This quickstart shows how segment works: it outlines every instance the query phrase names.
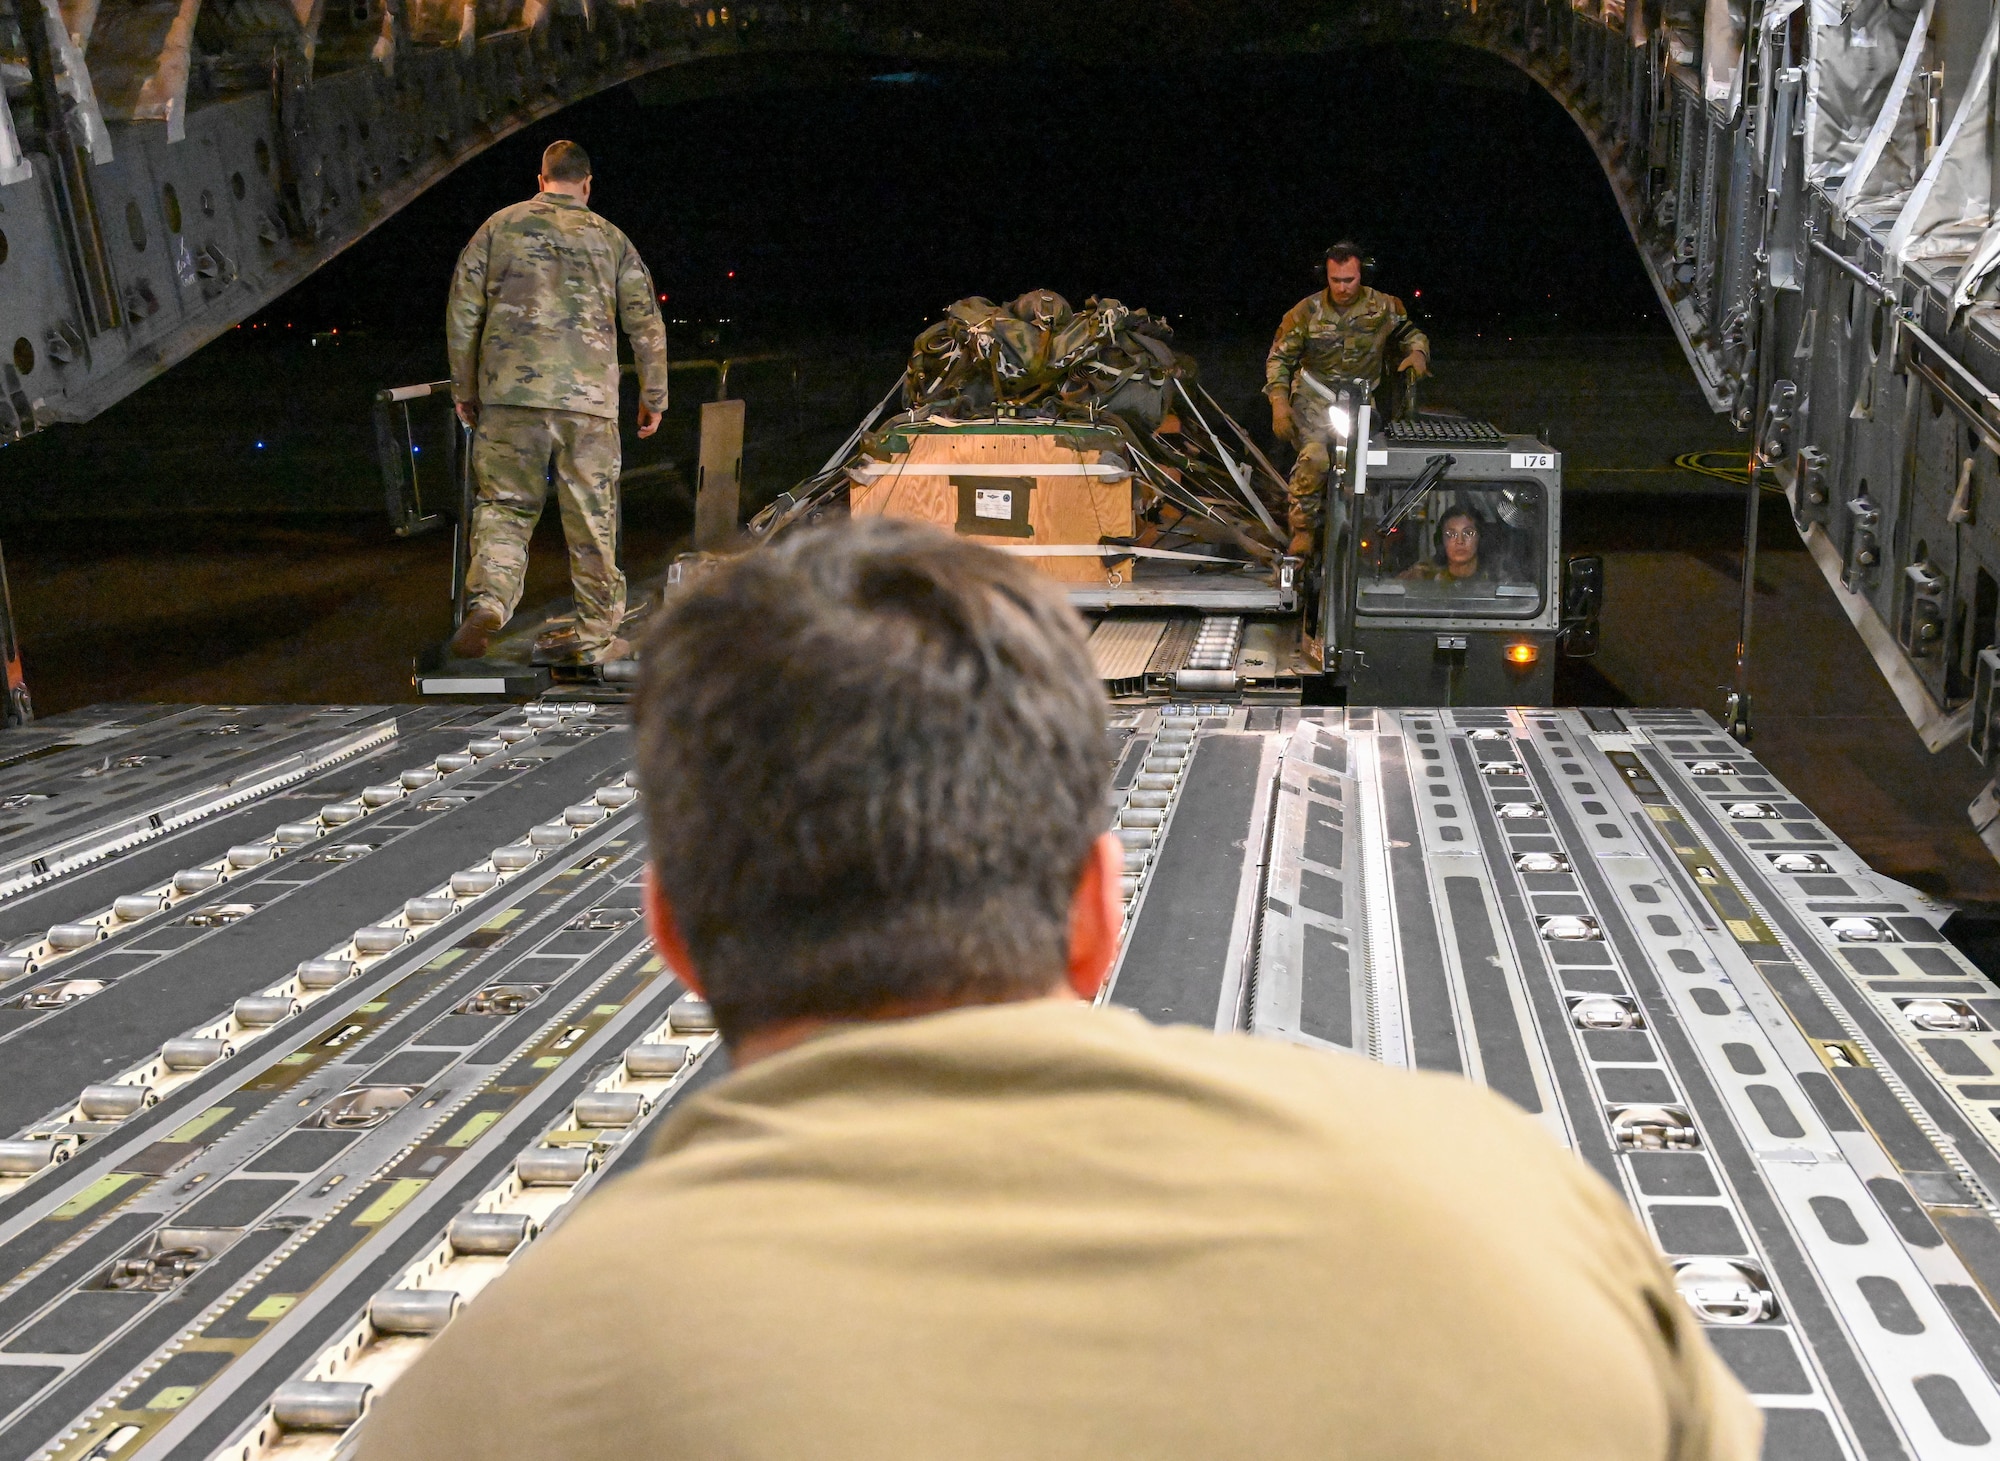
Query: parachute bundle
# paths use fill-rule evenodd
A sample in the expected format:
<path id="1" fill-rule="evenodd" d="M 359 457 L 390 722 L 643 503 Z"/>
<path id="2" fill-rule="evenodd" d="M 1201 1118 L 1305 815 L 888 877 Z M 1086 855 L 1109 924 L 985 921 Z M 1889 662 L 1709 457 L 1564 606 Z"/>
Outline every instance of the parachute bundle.
<path id="1" fill-rule="evenodd" d="M 1221 569 L 1272 563 L 1284 550 L 1285 480 L 1199 383 L 1194 360 L 1174 350 L 1169 323 L 1111 298 L 1091 298 L 1080 312 L 1052 290 L 1033 290 L 1003 306 L 975 296 L 953 304 L 916 339 L 904 377 L 819 473 L 777 499 L 749 524 L 760 539 L 845 502 L 850 485 L 874 463 L 892 463 L 907 453 L 913 434 L 1023 430 L 1074 432 L 1129 464 L 1134 491 L 1134 546 L 1166 550 L 1189 548 Z M 898 393 L 904 410 L 885 416 Z"/>
<path id="2" fill-rule="evenodd" d="M 904 382 L 904 405 L 911 410 L 963 419 L 1028 415 L 1056 418 L 1066 414 L 1116 411 L 1151 428 L 1165 415 L 1170 383 L 1194 378 L 1193 361 L 1173 351 L 1171 325 L 1115 300 L 1092 298 L 1079 313 L 1054 291 L 1034 290 L 1002 307 L 978 296 L 958 301 L 916 340 Z"/>

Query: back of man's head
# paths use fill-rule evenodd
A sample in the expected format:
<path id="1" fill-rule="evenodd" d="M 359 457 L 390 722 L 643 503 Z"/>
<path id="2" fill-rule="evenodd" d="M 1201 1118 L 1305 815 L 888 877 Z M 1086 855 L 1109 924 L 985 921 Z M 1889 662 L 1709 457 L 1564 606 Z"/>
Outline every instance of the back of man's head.
<path id="1" fill-rule="evenodd" d="M 541 164 L 541 178 L 550 181 L 568 183 L 581 183 L 591 178 L 592 172 L 589 157 L 581 145 L 569 140 L 559 140 L 550 144 L 544 151 Z"/>
<path id="2" fill-rule="evenodd" d="M 848 1018 L 1041 996 L 1061 984 L 1078 873 L 1106 822 L 1105 701 L 1077 619 L 1053 585 L 1015 560 L 916 523 L 876 517 L 798 536 L 727 562 L 669 604 L 649 637 L 637 705 L 638 759 L 657 875 L 725 1038 L 804 1018 Z"/>

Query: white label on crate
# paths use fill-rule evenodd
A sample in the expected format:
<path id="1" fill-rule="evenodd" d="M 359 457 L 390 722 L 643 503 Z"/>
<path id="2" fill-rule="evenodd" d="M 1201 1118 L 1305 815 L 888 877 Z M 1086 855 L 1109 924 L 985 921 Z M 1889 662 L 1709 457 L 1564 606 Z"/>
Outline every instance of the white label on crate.
<path id="1" fill-rule="evenodd" d="M 1510 453 L 1510 468 L 1514 470 L 1543 471 L 1553 471 L 1556 465 L 1556 457 L 1554 453 Z"/>
<path id="2" fill-rule="evenodd" d="M 1009 521 L 1013 516 L 1013 493 L 1011 489 L 983 489 L 975 489 L 974 515 L 979 518 Z"/>
<path id="3" fill-rule="evenodd" d="M 1385 450 L 1380 451 L 1370 450 L 1367 455 L 1367 465 L 1371 467 L 1380 466 L 1386 467 L 1389 463 L 1389 453 Z"/>

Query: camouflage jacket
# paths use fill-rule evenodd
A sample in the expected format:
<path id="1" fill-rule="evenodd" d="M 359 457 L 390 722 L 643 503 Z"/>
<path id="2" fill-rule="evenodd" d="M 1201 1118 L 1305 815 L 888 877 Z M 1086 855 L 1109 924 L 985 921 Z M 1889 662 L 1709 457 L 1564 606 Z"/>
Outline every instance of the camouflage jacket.
<path id="1" fill-rule="evenodd" d="M 545 193 L 497 212 L 481 226 L 458 259 L 447 306 L 446 327 L 453 395 L 459 401 L 559 410 L 616 419 L 619 402 L 618 324 L 629 336 L 639 375 L 641 404 L 664 411 L 668 394 L 666 338 L 651 274 L 625 235 L 581 202 L 559 194 Z"/>
<path id="2" fill-rule="evenodd" d="M 1410 349 L 1418 352 L 1428 365 L 1428 339 L 1409 321 L 1402 300 L 1365 286 L 1345 312 L 1336 307 L 1325 289 L 1301 301 L 1284 315 L 1266 360 L 1266 395 L 1291 394 L 1295 374 L 1302 368 L 1323 381 L 1349 376 L 1380 383 L 1387 371 L 1394 369 Z M 1394 340 L 1394 359 L 1385 359 Z"/>

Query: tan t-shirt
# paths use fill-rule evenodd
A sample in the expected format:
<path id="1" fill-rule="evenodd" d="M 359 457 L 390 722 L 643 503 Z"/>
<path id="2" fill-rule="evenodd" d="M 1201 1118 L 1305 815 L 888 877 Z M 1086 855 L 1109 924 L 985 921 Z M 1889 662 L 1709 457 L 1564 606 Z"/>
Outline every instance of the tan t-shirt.
<path id="1" fill-rule="evenodd" d="M 1132 1014 L 1043 1001 L 848 1027 L 733 1074 L 671 1114 L 650 1161 L 595 1195 L 454 1322 L 365 1422 L 360 1461 L 641 1458 L 645 1461 L 1054 1461 L 1378 1458 L 1399 1461 L 1755 1461 L 1760 1418 L 1707 1346 L 1648 1240 L 1609 1188 L 1512 1106 L 1469 1083 L 1238 1037 L 1153 1027 Z"/>

